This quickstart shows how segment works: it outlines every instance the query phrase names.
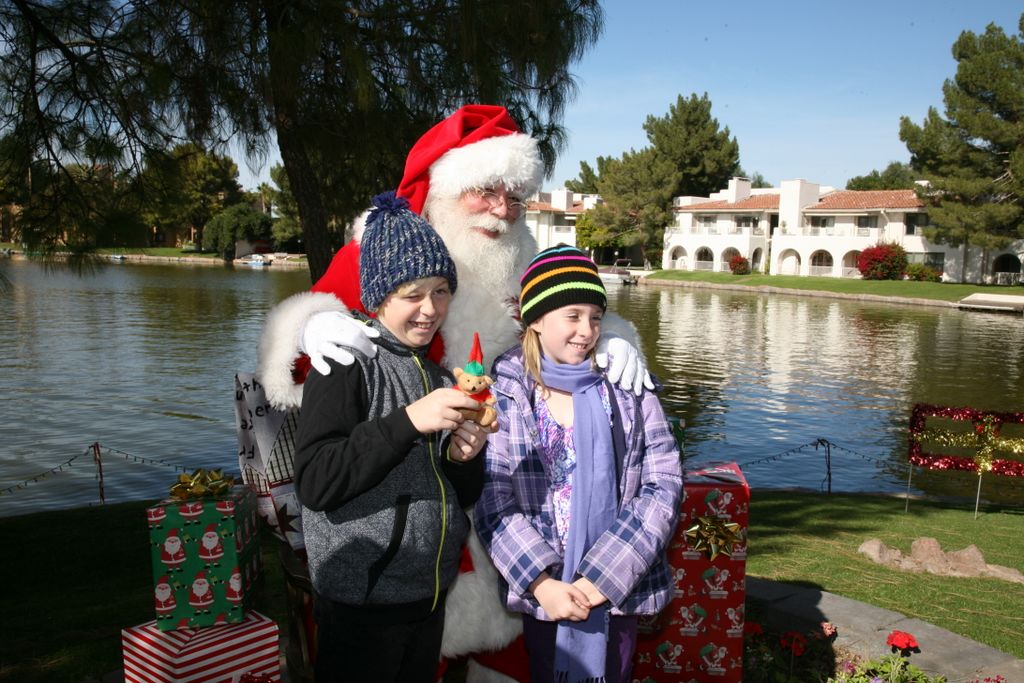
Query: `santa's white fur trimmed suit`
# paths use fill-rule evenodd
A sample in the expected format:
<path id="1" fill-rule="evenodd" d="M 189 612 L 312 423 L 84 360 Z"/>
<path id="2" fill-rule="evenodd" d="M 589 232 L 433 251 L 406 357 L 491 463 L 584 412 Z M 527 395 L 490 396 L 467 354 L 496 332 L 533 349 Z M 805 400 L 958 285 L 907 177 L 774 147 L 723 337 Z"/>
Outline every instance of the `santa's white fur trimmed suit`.
<path id="1" fill-rule="evenodd" d="M 458 271 L 458 286 L 432 356 L 449 369 L 467 361 L 475 332 L 479 334 L 484 353 L 491 359 L 519 342 L 518 302 L 519 278 L 538 249 L 521 216 L 498 229 L 493 240 L 495 254 L 501 252 L 503 259 L 486 258 L 488 252 L 466 248 L 467 235 L 442 223 L 440 207 L 434 210 L 435 202 L 453 200 L 469 189 L 493 187 L 499 184 L 525 198 L 539 189 L 544 168 L 534 139 L 522 134 L 503 108 L 484 105 L 467 105 L 426 133 L 411 150 L 398 194 L 408 199 L 412 209 L 432 221 L 448 247 Z M 470 655 L 468 681 L 528 681 L 520 615 L 506 611 L 501 598 L 501 579 L 473 532 L 467 545 L 472 563 L 465 561 L 447 597 L 442 656 L 449 658 Z M 327 273 L 309 291 L 287 298 L 269 314 L 260 343 L 258 374 L 272 405 L 282 410 L 301 404 L 302 384 L 296 382 L 296 360 L 300 353 L 300 333 L 305 322 L 316 313 L 360 308 L 358 282 L 358 237 L 336 254 Z M 635 331 L 629 323 L 611 314 L 605 318 L 603 333 L 635 340 Z"/>

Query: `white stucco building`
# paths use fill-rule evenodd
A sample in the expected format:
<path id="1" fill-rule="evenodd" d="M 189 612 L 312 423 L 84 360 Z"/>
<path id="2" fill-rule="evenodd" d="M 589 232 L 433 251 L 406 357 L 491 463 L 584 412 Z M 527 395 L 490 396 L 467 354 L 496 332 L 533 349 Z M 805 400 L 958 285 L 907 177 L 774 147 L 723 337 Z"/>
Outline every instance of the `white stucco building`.
<path id="1" fill-rule="evenodd" d="M 602 201 L 599 195 L 574 193 L 564 188 L 546 192 L 540 192 L 527 202 L 526 219 L 527 226 L 536 239 L 540 250 L 562 243 L 576 246 L 576 221 L 579 216 Z"/>
<path id="2" fill-rule="evenodd" d="M 856 264 L 861 251 L 882 241 L 899 243 L 904 247 L 911 263 L 923 263 L 943 272 L 944 281 L 1019 283 L 1024 252 L 1024 240 L 1017 241 L 1004 251 L 984 253 L 982 249 L 929 243 L 920 232 L 928 223 L 926 209 L 912 190 L 853 191 L 839 190 L 800 179 L 783 181 L 780 187 L 752 189 L 747 178 L 732 178 L 727 188 L 708 197 L 675 197 L 674 202 L 675 222 L 665 229 L 663 267 L 693 270 L 729 271 L 729 260 L 737 253 L 749 259 L 752 270 L 777 274 L 860 277 Z"/>

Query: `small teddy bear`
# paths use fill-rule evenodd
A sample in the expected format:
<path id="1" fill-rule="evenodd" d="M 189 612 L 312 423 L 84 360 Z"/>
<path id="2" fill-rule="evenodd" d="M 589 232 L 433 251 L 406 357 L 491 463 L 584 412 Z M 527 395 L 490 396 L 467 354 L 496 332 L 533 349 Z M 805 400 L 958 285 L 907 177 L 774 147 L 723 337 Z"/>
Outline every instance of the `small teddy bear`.
<path id="1" fill-rule="evenodd" d="M 455 367 L 452 371 L 456 379 L 457 387 L 472 398 L 484 404 L 478 410 L 460 409 L 465 418 L 472 420 L 485 427 L 490 425 L 496 418 L 496 401 L 488 387 L 493 384 L 494 380 L 484 373 L 483 358 L 478 333 L 475 332 L 472 348 L 469 357 L 469 361 L 464 368 Z"/>

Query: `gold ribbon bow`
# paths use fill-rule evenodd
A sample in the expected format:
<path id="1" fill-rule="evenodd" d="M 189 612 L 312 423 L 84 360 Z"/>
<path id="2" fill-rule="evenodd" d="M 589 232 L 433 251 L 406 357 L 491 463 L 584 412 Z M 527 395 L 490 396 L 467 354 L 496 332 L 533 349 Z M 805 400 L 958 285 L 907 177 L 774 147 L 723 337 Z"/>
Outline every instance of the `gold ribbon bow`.
<path id="1" fill-rule="evenodd" d="M 718 555 L 723 553 L 731 557 L 735 545 L 742 543 L 741 525 L 722 518 L 711 516 L 702 516 L 685 531 L 685 537 L 691 550 L 698 552 L 703 552 L 713 561 Z"/>
<path id="2" fill-rule="evenodd" d="M 209 470 L 201 468 L 190 474 L 180 474 L 177 481 L 170 489 L 171 498 L 182 500 L 212 496 L 219 496 L 225 494 L 234 483 L 234 477 L 224 476 L 221 469 Z"/>

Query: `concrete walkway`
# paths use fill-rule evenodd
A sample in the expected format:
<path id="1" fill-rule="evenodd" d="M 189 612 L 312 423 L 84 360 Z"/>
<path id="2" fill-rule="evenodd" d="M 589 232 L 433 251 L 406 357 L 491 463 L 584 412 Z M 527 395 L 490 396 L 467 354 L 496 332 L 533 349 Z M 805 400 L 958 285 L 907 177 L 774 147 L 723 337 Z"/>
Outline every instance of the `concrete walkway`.
<path id="1" fill-rule="evenodd" d="M 816 589 L 752 577 L 747 577 L 747 597 L 761 604 L 768 623 L 776 629 L 813 627 L 822 621 L 829 621 L 838 628 L 837 646 L 846 648 L 870 660 L 891 653 L 885 642 L 890 631 L 901 630 L 914 634 L 922 652 L 911 655 L 910 662 L 931 675 L 942 674 L 951 683 L 970 682 L 1000 675 L 1009 683 L 1024 683 L 1024 662 L 1010 655 L 917 619 Z"/>

